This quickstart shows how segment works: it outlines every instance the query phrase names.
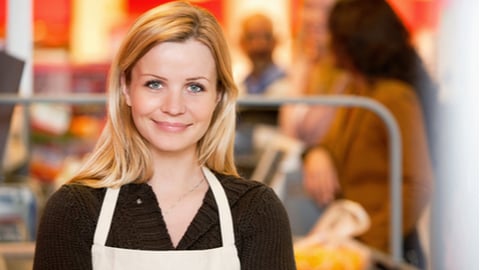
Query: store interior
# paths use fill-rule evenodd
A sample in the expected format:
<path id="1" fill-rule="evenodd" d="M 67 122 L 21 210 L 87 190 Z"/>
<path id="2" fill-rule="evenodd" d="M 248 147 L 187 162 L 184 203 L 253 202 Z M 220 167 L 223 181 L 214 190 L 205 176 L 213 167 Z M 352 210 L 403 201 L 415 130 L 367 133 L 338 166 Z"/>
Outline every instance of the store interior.
<path id="1" fill-rule="evenodd" d="M 125 32 L 139 14 L 167 0 L 0 0 L 0 238 L 0 269 L 31 269 L 36 229 L 43 206 L 53 192 L 68 180 L 94 146 L 105 122 L 105 88 L 110 63 Z M 477 0 L 386 0 L 392 5 L 412 34 L 412 41 L 429 70 L 440 86 L 440 99 L 445 109 L 442 120 L 443 141 L 439 145 L 439 168 L 436 172 L 434 198 L 419 225 L 423 246 L 428 256 L 430 269 L 478 269 L 478 123 L 478 49 L 480 45 L 478 41 L 479 12 Z M 298 168 L 300 160 L 300 147 L 286 137 L 276 141 L 276 150 L 283 147 L 288 148 L 286 158 L 266 146 L 277 128 L 278 109 L 282 102 L 270 102 L 263 97 L 251 97 L 241 94 L 238 105 L 238 116 L 253 129 L 237 131 L 236 158 L 240 172 L 245 178 L 261 179 L 281 194 L 287 194 L 289 188 L 296 189 L 281 180 L 292 173 L 292 167 Z M 224 30 L 232 57 L 235 80 L 240 83 L 252 67 L 239 44 L 240 21 L 247 15 L 256 12 L 267 14 L 273 20 L 278 41 L 274 54 L 275 62 L 288 69 L 294 60 L 295 39 L 300 30 L 302 0 L 198 0 L 190 2 L 208 9 L 218 19 Z M 305 206 L 302 213 L 291 218 L 306 218 L 311 226 L 317 217 L 315 207 Z M 305 230 L 299 222 L 292 221 L 298 231 Z"/>

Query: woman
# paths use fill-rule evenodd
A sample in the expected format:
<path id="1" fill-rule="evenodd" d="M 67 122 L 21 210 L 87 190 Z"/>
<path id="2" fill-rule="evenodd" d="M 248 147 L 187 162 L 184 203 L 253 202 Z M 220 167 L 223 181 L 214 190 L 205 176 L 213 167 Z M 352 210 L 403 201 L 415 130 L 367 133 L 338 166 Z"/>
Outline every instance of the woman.
<path id="1" fill-rule="evenodd" d="M 329 14 L 335 0 L 299 0 L 300 10 L 300 17 L 299 28 L 294 45 L 294 61 L 290 69 L 291 85 L 289 95 L 293 97 L 305 97 L 323 95 L 344 94 L 349 86 L 349 77 L 345 72 L 334 65 L 332 52 L 328 45 L 329 36 L 327 23 Z M 307 106 L 303 104 L 288 104 L 281 107 L 278 120 L 282 133 L 286 135 L 301 141 L 306 147 L 310 147 L 325 135 L 331 124 L 336 108 L 322 105 Z"/>
<path id="2" fill-rule="evenodd" d="M 404 254 L 407 261 L 422 268 L 424 263 L 416 230 L 417 221 L 429 201 L 432 189 L 433 172 L 430 157 L 424 116 L 428 113 L 427 101 L 434 100 L 429 86 L 433 84 L 409 40 L 409 34 L 400 20 L 385 0 L 340 0 L 334 6 L 329 17 L 329 28 L 331 35 L 331 44 L 337 65 L 349 71 L 353 81 L 352 94 L 371 98 L 383 104 L 394 116 L 400 129 L 402 141 L 402 177 Z M 389 189 L 389 140 L 385 125 L 373 112 L 358 108 L 342 108 L 338 112 L 326 137 L 306 153 L 304 161 L 304 185 L 309 194 L 320 204 L 325 205 L 340 196 L 361 203 L 371 217 L 371 229 L 358 238 L 371 247 L 385 252 L 389 251 L 390 204 Z"/>
<path id="3" fill-rule="evenodd" d="M 238 178 L 233 159 L 233 140 L 237 89 L 233 81 L 228 49 L 219 24 L 210 13 L 183 2 L 172 2 L 157 7 L 147 12 L 136 21 L 128 33 L 111 67 L 108 102 L 108 122 L 94 150 L 76 176 L 53 195 L 47 204 L 39 228 L 33 269 L 295 269 L 289 223 L 283 206 L 272 190 L 259 183 Z"/>

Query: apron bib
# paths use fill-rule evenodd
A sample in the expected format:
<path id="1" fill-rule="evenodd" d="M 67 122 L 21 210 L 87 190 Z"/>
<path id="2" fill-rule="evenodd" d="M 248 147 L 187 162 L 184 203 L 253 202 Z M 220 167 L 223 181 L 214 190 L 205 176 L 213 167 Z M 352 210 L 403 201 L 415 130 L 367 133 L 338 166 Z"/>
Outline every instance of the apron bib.
<path id="1" fill-rule="evenodd" d="M 219 211 L 219 216 L 223 247 L 204 250 L 185 250 L 159 251 L 137 250 L 109 247 L 105 245 L 119 192 L 120 188 L 114 189 L 108 188 L 103 202 L 94 237 L 94 243 L 92 247 L 92 264 L 94 270 L 132 270 L 148 270 L 152 269 L 169 270 L 189 270 L 193 269 L 200 270 L 240 270 L 240 263 L 234 241 L 234 234 L 232 218 L 227 198 L 221 185 L 211 171 L 204 166 L 202 169 L 215 198 Z"/>

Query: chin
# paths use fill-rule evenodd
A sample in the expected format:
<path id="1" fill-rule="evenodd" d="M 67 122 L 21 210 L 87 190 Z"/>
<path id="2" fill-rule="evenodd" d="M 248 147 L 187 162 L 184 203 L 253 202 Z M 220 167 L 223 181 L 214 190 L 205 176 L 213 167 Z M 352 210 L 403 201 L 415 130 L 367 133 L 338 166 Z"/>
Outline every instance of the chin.
<path id="1" fill-rule="evenodd" d="M 161 143 L 151 144 L 151 149 L 156 152 L 159 153 L 169 154 L 184 153 L 192 151 L 194 152 L 196 148 L 196 144 L 193 145 L 189 144 L 172 142 L 170 139 L 167 144 L 163 143 Z"/>

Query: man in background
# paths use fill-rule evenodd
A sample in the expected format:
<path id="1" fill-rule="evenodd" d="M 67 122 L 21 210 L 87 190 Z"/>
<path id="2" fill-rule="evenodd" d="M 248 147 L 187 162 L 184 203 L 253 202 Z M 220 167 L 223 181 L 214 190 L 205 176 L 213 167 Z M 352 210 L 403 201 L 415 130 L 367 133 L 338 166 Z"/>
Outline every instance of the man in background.
<path id="1" fill-rule="evenodd" d="M 268 17 L 259 13 L 255 13 L 245 18 L 242 23 L 242 30 L 240 38 L 240 44 L 243 51 L 248 57 L 251 63 L 251 70 L 243 82 L 243 86 L 245 89 L 245 94 L 252 95 L 256 95 L 260 94 L 267 95 L 279 95 L 283 90 L 280 84 L 286 76 L 286 71 L 273 62 L 273 53 L 277 43 L 276 38 L 274 34 L 272 20 Z"/>

